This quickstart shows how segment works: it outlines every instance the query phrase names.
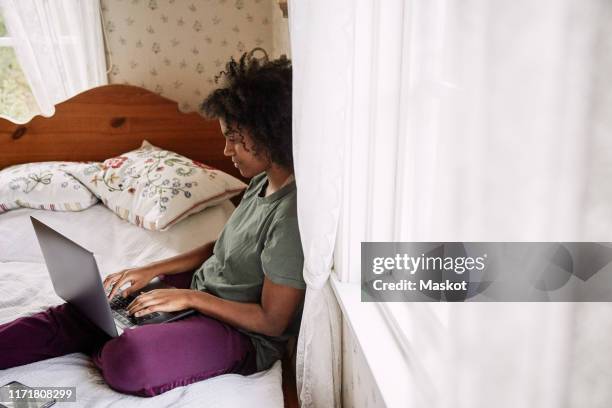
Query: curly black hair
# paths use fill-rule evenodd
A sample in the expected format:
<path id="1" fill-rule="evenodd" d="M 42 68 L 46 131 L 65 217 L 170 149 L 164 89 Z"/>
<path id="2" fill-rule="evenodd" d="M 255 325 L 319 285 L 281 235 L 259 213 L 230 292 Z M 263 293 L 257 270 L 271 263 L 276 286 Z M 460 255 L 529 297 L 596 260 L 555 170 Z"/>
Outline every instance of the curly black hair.
<path id="1" fill-rule="evenodd" d="M 256 48 L 242 55 L 238 61 L 232 57 L 226 65 L 225 70 L 218 74 L 215 79 L 216 84 L 223 78 L 222 86 L 209 94 L 201 105 L 201 112 L 208 117 L 221 119 L 226 123 L 227 133 L 242 139 L 241 129 L 246 129 L 254 141 L 253 154 L 258 155 L 261 151 L 274 163 L 293 171 L 292 140 L 292 72 L 291 61 L 284 55 L 275 60 L 269 60 L 266 51 L 260 48 Z M 264 57 L 256 58 L 253 54 L 257 51 L 261 51 Z"/>

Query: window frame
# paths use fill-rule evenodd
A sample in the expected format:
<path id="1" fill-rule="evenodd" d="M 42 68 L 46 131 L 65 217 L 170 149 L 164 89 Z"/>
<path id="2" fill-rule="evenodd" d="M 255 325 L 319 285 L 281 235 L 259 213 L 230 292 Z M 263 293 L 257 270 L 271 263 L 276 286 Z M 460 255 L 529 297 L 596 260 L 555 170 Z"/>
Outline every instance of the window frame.
<path id="1" fill-rule="evenodd" d="M 35 96 L 29 83 L 27 83 L 28 89 L 35 103 L 37 108 L 34 110 L 29 109 L 29 114 L 24 118 L 9 116 L 0 113 L 0 118 L 5 119 L 11 122 L 21 124 L 26 123 L 31 120 L 35 116 L 41 113 Z M 14 37 L 9 34 L 5 23 L 6 34 L 0 37 L 0 48 L 12 48 L 16 57 L 15 45 Z M 28 82 L 26 75 L 18 60 L 16 60 L 19 69 L 26 79 L 26 82 Z M 0 8 L 0 14 L 3 12 Z"/>

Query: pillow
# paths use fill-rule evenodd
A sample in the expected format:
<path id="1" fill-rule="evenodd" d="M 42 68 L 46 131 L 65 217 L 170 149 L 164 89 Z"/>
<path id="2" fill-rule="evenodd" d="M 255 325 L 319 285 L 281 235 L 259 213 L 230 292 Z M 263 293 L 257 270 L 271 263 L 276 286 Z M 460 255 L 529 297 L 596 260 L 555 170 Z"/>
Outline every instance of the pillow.
<path id="1" fill-rule="evenodd" d="M 75 172 L 69 172 L 101 199 L 104 204 L 122 219 L 149 230 L 166 230 L 174 224 L 190 215 L 217 204 L 238 194 L 246 188 L 246 184 L 234 177 L 214 168 L 152 145 L 146 139 L 141 147 L 117 157 L 108 159 L 102 163 L 92 164 Z"/>
<path id="2" fill-rule="evenodd" d="M 0 213 L 16 208 L 23 207 L 56 211 L 78 211 L 83 210 L 95 204 L 99 200 L 77 180 L 64 171 L 69 168 L 75 169 L 84 168 L 89 164 L 68 162 L 40 162 L 12 166 L 0 171 Z"/>

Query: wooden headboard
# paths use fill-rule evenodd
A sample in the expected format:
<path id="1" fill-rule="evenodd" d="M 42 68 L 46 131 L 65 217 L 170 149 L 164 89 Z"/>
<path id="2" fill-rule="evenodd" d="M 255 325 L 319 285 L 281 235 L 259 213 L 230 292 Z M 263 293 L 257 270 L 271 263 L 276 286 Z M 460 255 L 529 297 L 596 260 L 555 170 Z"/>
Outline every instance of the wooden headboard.
<path id="1" fill-rule="evenodd" d="M 46 161 L 101 161 L 139 147 L 144 139 L 158 146 L 212 166 L 248 182 L 242 177 L 229 158 L 223 155 L 224 141 L 218 121 L 207 120 L 197 113 L 180 113 L 177 103 L 142 88 L 125 85 L 108 85 L 89 90 L 57 105 L 55 114 L 51 117 L 36 116 L 28 123 L 21 125 L 0 118 L 0 169 L 16 164 Z"/>

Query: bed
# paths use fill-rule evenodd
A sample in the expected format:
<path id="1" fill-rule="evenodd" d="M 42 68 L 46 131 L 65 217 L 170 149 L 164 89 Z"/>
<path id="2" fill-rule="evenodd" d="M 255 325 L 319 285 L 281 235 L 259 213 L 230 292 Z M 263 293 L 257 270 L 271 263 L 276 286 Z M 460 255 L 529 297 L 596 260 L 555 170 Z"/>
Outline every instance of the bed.
<path id="1" fill-rule="evenodd" d="M 58 105 L 55 113 L 51 118 L 36 117 L 25 125 L 17 125 L 0 118 L 0 169 L 16 164 L 49 161 L 101 161 L 138 147 L 144 139 L 156 145 L 214 167 L 241 178 L 229 159 L 222 155 L 224 143 L 218 123 L 206 120 L 196 113 L 179 113 L 176 103 L 141 88 L 123 85 L 109 85 L 84 92 Z M 150 231 L 122 220 L 100 202 L 83 211 L 59 212 L 22 208 L 0 213 L 0 324 L 62 302 L 53 290 L 28 216 L 34 215 L 94 253 L 102 276 L 129 267 L 141 265 L 181 253 L 216 239 L 239 200 L 239 196 L 206 209 L 179 222 L 167 231 Z M 282 372 L 280 361 L 268 370 L 251 376 L 225 375 L 173 390 L 153 398 L 140 398 L 117 393 L 109 388 L 86 356 L 78 353 L 0 371 L 0 385 L 15 380 L 31 386 L 77 386 L 78 402 L 70 406 L 106 407 L 111 406 L 140 406 L 283 407 Z"/>

